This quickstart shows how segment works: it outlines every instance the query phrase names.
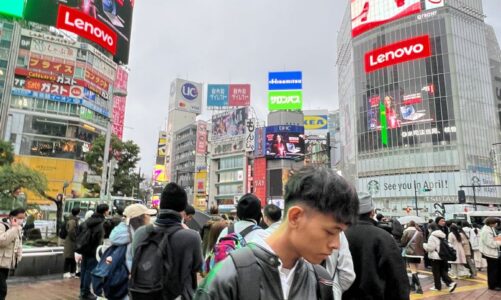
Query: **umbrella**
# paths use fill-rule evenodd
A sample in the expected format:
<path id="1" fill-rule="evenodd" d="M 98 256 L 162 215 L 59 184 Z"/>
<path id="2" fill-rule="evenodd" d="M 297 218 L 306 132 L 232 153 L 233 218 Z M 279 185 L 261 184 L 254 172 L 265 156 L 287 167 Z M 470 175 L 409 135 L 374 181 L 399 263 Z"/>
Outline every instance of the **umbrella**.
<path id="1" fill-rule="evenodd" d="M 198 231 L 200 231 L 203 227 L 211 218 L 211 216 L 198 210 L 195 210 L 195 214 L 192 219 L 188 222 L 186 224 L 189 228 Z"/>
<path id="2" fill-rule="evenodd" d="M 402 225 L 407 224 L 411 221 L 413 221 L 417 224 L 422 224 L 426 223 L 426 220 L 424 218 L 417 216 L 405 216 L 397 219 Z"/>

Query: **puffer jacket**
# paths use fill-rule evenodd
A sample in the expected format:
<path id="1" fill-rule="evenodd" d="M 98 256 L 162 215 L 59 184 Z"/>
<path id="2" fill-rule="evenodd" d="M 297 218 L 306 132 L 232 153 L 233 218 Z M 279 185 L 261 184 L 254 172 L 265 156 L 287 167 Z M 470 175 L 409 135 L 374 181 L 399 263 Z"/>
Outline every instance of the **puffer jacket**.
<path id="1" fill-rule="evenodd" d="M 497 258 L 498 258 L 500 246 L 501 246 L 501 242 L 498 242 L 494 239 L 496 235 L 495 233 L 495 229 L 489 226 L 485 225 L 484 225 L 480 233 L 480 245 L 479 249 L 482 254 L 487 257 L 496 259 Z"/>
<path id="2" fill-rule="evenodd" d="M 227 258 L 218 264 L 216 268 L 212 270 L 210 274 L 197 290 L 194 299 L 199 300 L 238 300 L 238 290 L 245 287 L 238 287 L 237 270 L 230 256 Z M 281 280 L 278 269 L 280 264 L 278 256 L 265 249 L 265 246 L 261 246 L 256 243 L 252 242 L 249 245 L 252 249 L 257 260 L 259 266 L 262 270 L 260 282 L 260 299 L 283 299 Z M 300 258 L 297 264 L 293 280 L 288 297 L 289 300 L 320 299 L 317 295 L 317 280 L 312 265 Z"/>
<path id="3" fill-rule="evenodd" d="M 422 232 L 414 227 L 407 227 L 404 231 L 401 241 L 401 246 L 406 249 L 404 257 L 423 258 L 425 253 L 423 246 L 424 238 Z M 417 235 L 413 240 L 415 234 Z M 406 247 L 408 243 L 410 246 Z M 416 230 L 417 230 L 417 234 L 416 234 Z"/>
<path id="4" fill-rule="evenodd" d="M 9 269 L 15 269 L 22 258 L 22 238 L 21 240 L 22 233 L 22 227 L 13 227 L 11 228 L 9 224 L 5 223 L 0 223 L 0 268 Z"/>
<path id="5" fill-rule="evenodd" d="M 110 235 L 109 239 L 112 245 L 118 246 L 127 245 L 126 258 L 126 264 L 130 273 L 132 264 L 132 241 L 133 231 L 131 227 L 122 222 L 113 229 Z"/>
<path id="6" fill-rule="evenodd" d="M 440 239 L 444 239 L 446 238 L 446 234 L 441 230 L 435 230 L 437 231 L 433 231 L 429 237 L 428 242 L 423 244 L 423 248 L 428 252 L 428 255 L 429 259 L 436 260 L 441 260 L 440 255 L 439 257 L 440 243 Z"/>

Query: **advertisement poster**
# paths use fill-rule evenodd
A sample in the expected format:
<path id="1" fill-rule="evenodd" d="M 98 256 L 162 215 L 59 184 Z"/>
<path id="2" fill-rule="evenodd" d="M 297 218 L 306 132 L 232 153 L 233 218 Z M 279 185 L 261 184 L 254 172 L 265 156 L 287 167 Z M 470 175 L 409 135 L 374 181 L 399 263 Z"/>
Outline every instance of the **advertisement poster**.
<path id="1" fill-rule="evenodd" d="M 235 107 L 239 107 L 243 106 L 246 107 L 250 105 L 251 95 L 251 88 L 250 84 L 231 84 L 229 87 L 229 106 Z"/>
<path id="2" fill-rule="evenodd" d="M 257 198 L 261 200 L 261 204 L 263 207 L 266 205 L 267 193 L 267 178 L 266 174 L 267 164 L 266 158 L 256 158 L 254 161 L 254 175 L 253 177 L 254 193 Z"/>
<path id="3" fill-rule="evenodd" d="M 116 135 L 121 139 L 123 138 L 124 124 L 125 120 L 126 104 L 126 97 L 120 96 L 114 96 L 113 109 L 113 117 L 112 132 Z M 116 71 L 116 77 L 114 83 L 114 90 L 122 92 L 127 92 L 128 77 L 128 73 L 126 69 L 122 67 L 118 67 Z"/>
<path id="4" fill-rule="evenodd" d="M 207 94 L 207 106 L 210 107 L 223 107 L 228 106 L 229 102 L 228 103 L 229 85 L 221 84 L 210 84 L 208 85 Z"/>
<path id="5" fill-rule="evenodd" d="M 296 91 L 270 91 L 268 94 L 268 108 L 270 111 L 285 110 L 301 110 L 303 105 L 302 91 L 298 90 Z"/>
<path id="6" fill-rule="evenodd" d="M 437 8 L 442 7 L 444 6 L 445 2 L 445 0 L 425 0 L 425 9 L 428 10 Z"/>
<path id="7" fill-rule="evenodd" d="M 269 72 L 268 77 L 268 90 L 272 91 L 273 90 L 302 90 L 302 71 L 292 71 L 290 72 Z"/>
<path id="8" fill-rule="evenodd" d="M 352 31 L 352 37 L 355 37 L 365 32 L 387 23 L 394 21 L 407 16 L 421 12 L 421 0 L 351 0 L 351 7 Z"/>
<path id="9" fill-rule="evenodd" d="M 304 122 L 305 130 L 307 131 L 312 130 L 310 131 L 323 130 L 327 130 L 328 128 L 328 115 L 305 115 L 304 118 Z"/>
<path id="10" fill-rule="evenodd" d="M 304 127 L 303 126 L 283 125 L 278 126 L 270 126 L 266 128 L 266 157 L 270 159 L 292 159 L 304 156 L 305 152 Z"/>
<path id="11" fill-rule="evenodd" d="M 206 122 L 202 121 L 198 121 L 197 127 L 196 148 L 196 153 L 202 155 L 206 154 L 207 150 L 207 139 L 208 133 L 207 128 L 208 124 Z"/>
<path id="12" fill-rule="evenodd" d="M 100 44 L 111 53 L 114 55 L 114 60 L 128 65 L 131 29 L 134 4 L 134 0 L 107 0 L 91 1 L 69 0 L 27 0 L 25 10 L 25 18 L 26 20 L 69 30 L 85 38 Z M 75 24 L 82 24 L 85 26 L 75 26 Z"/>
<path id="13" fill-rule="evenodd" d="M 193 113 L 200 114 L 202 108 L 203 88 L 203 84 L 180 79 L 177 79 L 171 83 L 171 101 L 174 105 L 174 109 L 180 110 Z"/>
<path id="14" fill-rule="evenodd" d="M 212 121 L 212 134 L 213 140 L 217 140 L 229 138 L 244 135 L 246 132 L 246 121 L 248 117 L 248 108 L 240 108 L 213 116 Z"/>
<path id="15" fill-rule="evenodd" d="M 261 127 L 256 129 L 255 134 L 255 145 L 254 156 L 257 157 L 262 157 L 266 155 L 266 139 L 265 137 L 266 133 L 266 129 L 265 127 Z"/>

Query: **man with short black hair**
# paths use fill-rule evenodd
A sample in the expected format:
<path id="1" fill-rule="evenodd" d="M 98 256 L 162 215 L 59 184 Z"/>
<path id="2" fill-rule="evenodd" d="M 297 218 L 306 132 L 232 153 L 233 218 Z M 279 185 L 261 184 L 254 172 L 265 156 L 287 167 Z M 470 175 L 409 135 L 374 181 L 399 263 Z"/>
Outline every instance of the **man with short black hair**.
<path id="1" fill-rule="evenodd" d="M 248 242 L 253 240 L 257 238 L 265 238 L 267 235 L 265 231 L 258 225 L 260 222 L 262 217 L 261 208 L 261 201 L 254 195 L 249 193 L 242 196 L 238 202 L 236 208 L 238 221 L 229 225 L 234 229 L 234 233 L 242 235 L 244 239 Z M 223 229 L 218 238 L 218 241 L 223 237 L 228 234 L 228 228 Z"/>
<path id="2" fill-rule="evenodd" d="M 352 285 L 343 295 L 343 300 L 376 299 L 380 299 L 405 300 L 409 299 L 410 289 L 409 282 L 404 262 L 401 255 L 401 252 L 395 240 L 391 234 L 377 226 L 377 222 L 373 219 L 375 215 L 375 206 L 372 198 L 369 194 L 359 193 L 359 199 L 360 203 L 359 212 L 359 221 L 345 231 L 353 261 L 356 277 L 355 281 Z"/>
<path id="3" fill-rule="evenodd" d="M 16 268 L 22 257 L 22 228 L 25 217 L 25 210 L 21 208 L 12 210 L 9 214 L 8 222 L 3 222 L 0 225 L 0 300 L 4 300 L 6 298 L 7 290 L 7 285 L 6 281 L 10 271 Z"/>
<path id="4" fill-rule="evenodd" d="M 263 219 L 264 223 L 269 227 L 264 231 L 269 235 L 270 235 L 280 226 L 281 222 L 282 213 L 281 209 L 277 206 L 273 204 L 269 204 L 264 207 L 263 212 Z"/>
<path id="5" fill-rule="evenodd" d="M 193 218 L 196 212 L 194 207 L 188 204 L 186 207 L 186 209 L 182 212 L 181 213 L 183 220 L 183 221 L 185 224 L 191 221 Z"/>
<path id="6" fill-rule="evenodd" d="M 91 271 L 97 266 L 96 251 L 98 247 L 102 244 L 104 238 L 105 232 L 103 225 L 105 219 L 109 214 L 109 206 L 104 203 L 97 205 L 95 213 L 82 224 L 79 227 L 79 233 L 76 240 L 76 251 L 82 255 L 81 270 L 80 299 L 85 300 L 91 299 L 93 300 L 98 298 L 91 293 L 90 287 L 91 283 Z M 84 233 L 89 230 L 89 234 Z"/>
<path id="7" fill-rule="evenodd" d="M 213 268 L 205 281 L 197 291 L 195 298 L 200 300 L 217 299 L 231 300 L 236 299 L 324 299 L 325 282 L 330 282 L 332 278 L 321 281 L 317 279 L 322 269 L 311 264 L 321 264 L 339 245 L 339 234 L 355 221 L 358 208 L 358 199 L 355 189 L 345 180 L 330 169 L 322 168 L 306 167 L 295 173 L 290 179 L 285 188 L 285 215 L 279 229 L 264 240 L 255 240 L 246 247 L 231 252 L 229 256 Z M 333 299 L 331 285 L 327 289 L 330 293 L 330 300 Z"/>
<path id="8" fill-rule="evenodd" d="M 169 183 L 164 189 L 161 195 L 159 214 L 153 226 L 145 226 L 141 227 L 135 232 L 132 246 L 134 258 L 133 259 L 133 273 L 134 271 L 134 266 L 142 258 L 137 256 L 140 247 L 146 243 L 154 234 L 168 234 L 170 251 L 172 257 L 163 259 L 173 260 L 171 268 L 177 274 L 170 274 L 172 280 L 176 282 L 176 287 L 171 284 L 164 285 L 164 290 L 157 292 L 141 292 L 133 291 L 134 287 L 134 280 L 140 281 L 144 281 L 144 278 L 133 278 L 130 287 L 133 300 L 172 299 L 165 295 L 171 295 L 175 291 L 179 291 L 173 299 L 192 299 L 193 294 L 197 286 L 197 272 L 201 269 L 203 261 L 202 252 L 201 241 L 199 233 L 193 230 L 183 228 L 182 224 L 182 212 L 186 210 L 188 204 L 185 190 L 175 183 Z M 163 263 L 162 257 L 158 257 L 158 264 Z"/>
<path id="9" fill-rule="evenodd" d="M 66 232 L 66 237 L 64 240 L 64 271 L 63 278 L 67 279 L 75 276 L 76 270 L 75 251 L 77 231 L 79 221 L 80 207 L 74 207 L 71 212 L 71 216 L 69 216 L 65 224 L 64 224 Z"/>

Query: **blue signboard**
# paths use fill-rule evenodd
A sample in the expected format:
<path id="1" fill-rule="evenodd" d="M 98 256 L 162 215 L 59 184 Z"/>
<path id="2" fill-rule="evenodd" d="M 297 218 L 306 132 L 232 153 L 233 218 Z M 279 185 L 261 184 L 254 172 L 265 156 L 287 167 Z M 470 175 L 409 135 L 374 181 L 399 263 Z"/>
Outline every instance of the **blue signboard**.
<path id="1" fill-rule="evenodd" d="M 208 85 L 207 98 L 207 106 L 210 107 L 217 107 L 228 106 L 229 104 L 229 85 L 221 84 L 210 84 Z"/>
<path id="2" fill-rule="evenodd" d="M 295 71 L 293 72 L 269 72 L 268 85 L 269 90 L 302 90 L 302 71 Z"/>

